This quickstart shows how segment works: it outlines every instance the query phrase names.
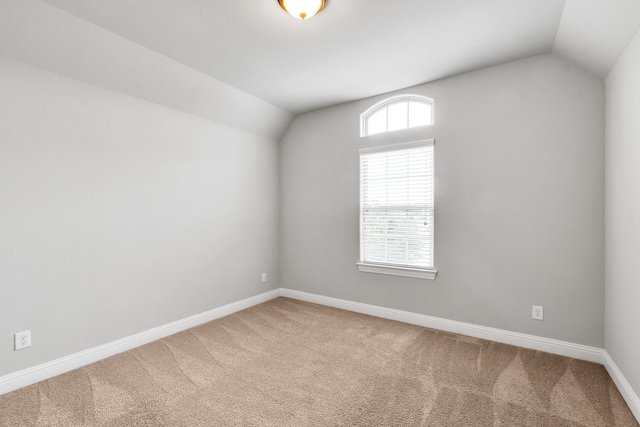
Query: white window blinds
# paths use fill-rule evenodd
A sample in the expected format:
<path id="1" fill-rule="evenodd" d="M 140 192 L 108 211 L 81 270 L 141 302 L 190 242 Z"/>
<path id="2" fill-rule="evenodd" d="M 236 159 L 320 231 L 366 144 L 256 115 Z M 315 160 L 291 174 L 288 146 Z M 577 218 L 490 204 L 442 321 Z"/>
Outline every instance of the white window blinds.
<path id="1" fill-rule="evenodd" d="M 360 254 L 362 263 L 427 269 L 433 269 L 434 233 L 434 140 L 427 140 L 415 142 L 360 150 Z"/>

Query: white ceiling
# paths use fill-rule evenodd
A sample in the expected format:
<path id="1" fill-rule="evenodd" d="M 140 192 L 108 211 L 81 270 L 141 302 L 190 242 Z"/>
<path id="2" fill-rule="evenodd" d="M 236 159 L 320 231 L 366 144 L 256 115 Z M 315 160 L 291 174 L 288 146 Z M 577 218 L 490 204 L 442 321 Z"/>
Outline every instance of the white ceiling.
<path id="1" fill-rule="evenodd" d="M 601 77 L 605 77 L 640 27 L 640 0 L 567 0 L 553 50 L 557 54 L 578 63 Z"/>
<path id="2" fill-rule="evenodd" d="M 599 31 L 614 31 L 615 48 L 606 43 L 599 51 L 616 52 L 608 55 L 584 53 L 593 25 L 584 25 L 593 16 L 584 13 L 583 6 L 599 4 L 599 13 L 624 4 L 631 11 L 639 4 L 639 0 L 567 0 L 567 9 L 563 0 L 328 0 L 327 9 L 306 22 L 292 18 L 281 9 L 275 0 L 44 0 L 54 6 L 293 113 L 299 113 L 396 90 L 484 67 L 553 51 L 557 33 L 562 35 L 560 47 L 556 47 L 557 54 L 579 57 L 584 65 L 600 75 L 611 67 L 611 56 L 616 58 L 636 32 L 640 21 L 629 17 L 619 31 L 616 21 L 627 13 L 605 13 L 608 24 L 597 27 Z"/>

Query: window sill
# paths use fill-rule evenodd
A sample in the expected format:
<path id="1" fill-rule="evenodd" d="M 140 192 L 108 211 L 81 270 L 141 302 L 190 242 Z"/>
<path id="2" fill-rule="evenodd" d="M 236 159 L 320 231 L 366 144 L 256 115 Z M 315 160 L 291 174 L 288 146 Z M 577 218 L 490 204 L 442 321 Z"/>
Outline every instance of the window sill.
<path id="1" fill-rule="evenodd" d="M 366 272 L 371 273 L 391 275 L 424 279 L 434 280 L 437 274 L 437 271 L 433 270 L 413 268 L 394 266 L 372 264 L 356 263 L 360 272 Z"/>

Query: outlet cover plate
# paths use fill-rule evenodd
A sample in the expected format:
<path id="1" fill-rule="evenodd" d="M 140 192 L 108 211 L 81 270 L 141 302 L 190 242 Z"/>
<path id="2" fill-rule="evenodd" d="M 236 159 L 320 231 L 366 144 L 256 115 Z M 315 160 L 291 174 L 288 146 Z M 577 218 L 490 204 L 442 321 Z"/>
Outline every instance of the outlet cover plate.
<path id="1" fill-rule="evenodd" d="M 15 351 L 23 349 L 31 346 L 31 330 L 21 332 L 17 333 L 14 334 L 14 337 Z"/>
<path id="2" fill-rule="evenodd" d="M 536 320 L 543 320 L 543 306 L 534 306 L 536 305 L 532 306 L 532 318 Z"/>

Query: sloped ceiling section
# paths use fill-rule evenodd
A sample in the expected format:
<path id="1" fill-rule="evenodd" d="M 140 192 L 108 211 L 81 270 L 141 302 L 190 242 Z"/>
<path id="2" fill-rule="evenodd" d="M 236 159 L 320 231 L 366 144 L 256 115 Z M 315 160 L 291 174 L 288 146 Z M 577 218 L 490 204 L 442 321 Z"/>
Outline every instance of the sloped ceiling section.
<path id="1" fill-rule="evenodd" d="M 0 55 L 18 61 L 35 66 L 91 84 L 149 101 L 268 138 L 279 140 L 293 118 L 291 114 L 259 98 L 88 22 L 46 3 L 38 1 L 2 0 L 0 4 Z"/>
<path id="2" fill-rule="evenodd" d="M 552 51 L 565 0 L 401 0 L 329 0 L 326 10 L 306 22 L 294 19 L 279 7 L 276 0 L 240 0 L 218 1 L 188 0 L 45 0 L 57 7 L 199 71 L 243 90 L 295 114 L 400 89 L 476 69 Z"/>
<path id="3" fill-rule="evenodd" d="M 551 52 L 575 62 L 604 78 L 640 26 L 640 0 L 329 0 L 326 10 L 306 22 L 294 19 L 280 8 L 276 0 L 29 0 L 3 0 L 0 4 L 0 54 L 128 94 L 272 137 L 279 135 L 291 120 L 292 115 L 385 93 L 493 65 Z"/>
<path id="4" fill-rule="evenodd" d="M 553 53 L 560 55 L 581 65 L 600 77 L 605 77 L 621 55 L 640 27 L 640 1 L 636 0 L 566 0 L 565 6 L 558 32 L 553 49 Z"/>

